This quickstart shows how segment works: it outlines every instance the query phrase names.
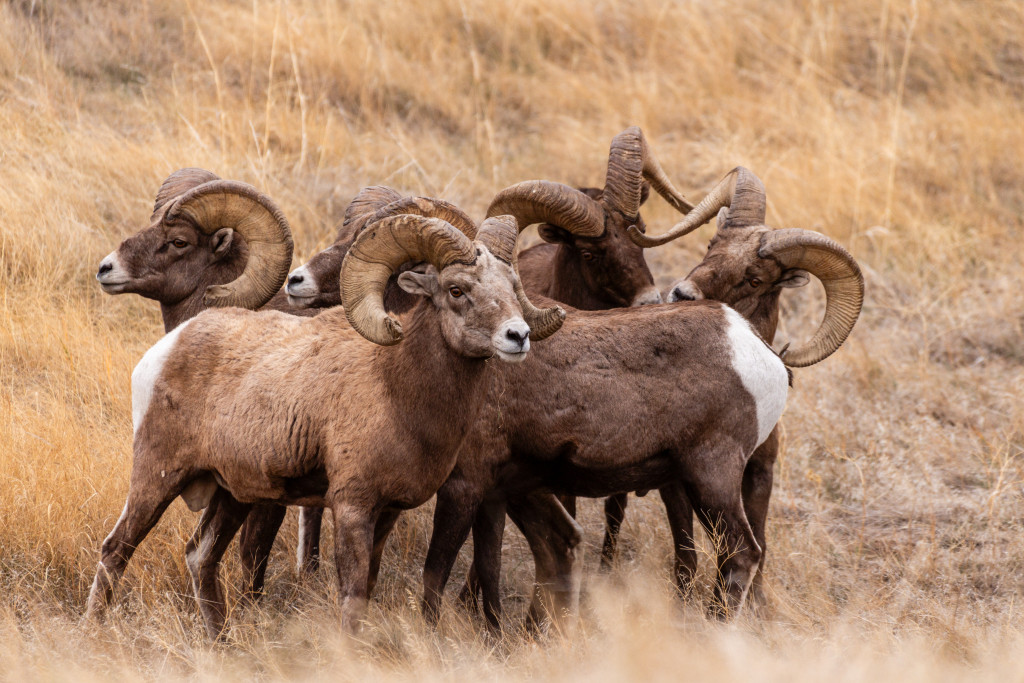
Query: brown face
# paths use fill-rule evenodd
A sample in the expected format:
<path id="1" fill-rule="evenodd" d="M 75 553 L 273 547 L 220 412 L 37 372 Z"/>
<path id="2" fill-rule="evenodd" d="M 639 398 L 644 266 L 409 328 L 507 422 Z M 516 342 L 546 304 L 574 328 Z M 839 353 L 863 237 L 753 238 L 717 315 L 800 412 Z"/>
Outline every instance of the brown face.
<path id="1" fill-rule="evenodd" d="M 202 280 L 204 271 L 229 253 L 235 233 L 229 228 L 220 229 L 211 235 L 205 234 L 186 221 L 176 221 L 170 224 L 161 221 L 124 240 L 119 247 L 101 262 L 96 277 L 105 292 L 111 294 L 133 293 L 168 304 L 177 303 L 192 294 Z"/>
<path id="2" fill-rule="evenodd" d="M 762 225 L 746 228 L 720 228 L 710 243 L 704 259 L 688 275 L 671 286 L 666 298 L 668 302 L 702 299 L 713 299 L 730 305 L 743 315 L 749 318 L 765 297 L 776 294 L 783 288 L 799 287 L 807 284 L 809 276 L 805 271 L 798 269 L 785 269 L 776 260 L 759 256 L 765 236 L 771 233 L 771 229 Z"/>
<path id="3" fill-rule="evenodd" d="M 605 214 L 605 232 L 600 237 L 592 238 L 577 236 L 559 227 L 549 224 L 542 224 L 539 228 L 539 234 L 545 241 L 563 245 L 574 260 L 588 290 L 615 306 L 625 307 L 661 302 L 660 294 L 655 287 L 653 277 L 644 258 L 644 250 L 631 241 L 626 233 L 628 226 L 636 224 L 641 231 L 646 231 L 642 216 L 635 221 L 629 220 L 619 212 L 605 206 L 602 201 Z M 601 201 L 602 191 L 592 188 L 579 189 L 592 198 Z M 647 199 L 646 185 L 641 201 Z"/>
<path id="4" fill-rule="evenodd" d="M 459 354 L 468 357 L 496 357 L 508 362 L 521 362 L 530 349 L 529 335 L 531 330 L 524 320 L 522 310 L 514 290 L 517 277 L 511 266 L 495 257 L 484 247 L 477 243 L 476 261 L 473 265 L 455 264 L 447 267 L 439 273 L 431 266 L 424 266 L 402 273 L 398 279 L 399 286 L 408 293 L 429 297 L 437 310 L 443 335 L 448 345 Z"/>

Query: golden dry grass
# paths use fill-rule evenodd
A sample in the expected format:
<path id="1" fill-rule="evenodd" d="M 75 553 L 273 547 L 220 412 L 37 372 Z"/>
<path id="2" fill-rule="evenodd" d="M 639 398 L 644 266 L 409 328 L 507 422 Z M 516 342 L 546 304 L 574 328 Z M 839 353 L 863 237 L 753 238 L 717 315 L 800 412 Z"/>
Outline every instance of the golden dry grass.
<path id="1" fill-rule="evenodd" d="M 868 0 L 864 2 L 612 2 L 515 0 L 217 2 L 16 0 L 0 5 L 0 679 L 167 678 L 583 679 L 658 678 L 809 680 L 1020 678 L 1024 673 L 1020 603 L 1024 593 L 1022 472 L 1024 355 L 1020 244 L 1024 219 L 1024 5 L 1014 2 Z M 415 612 L 430 506 L 404 516 L 390 545 L 368 625 L 356 642 L 338 634 L 329 572 L 310 585 L 295 584 L 293 521 L 273 559 L 267 599 L 259 611 L 232 613 L 229 645 L 210 648 L 199 625 L 183 567 L 182 546 L 196 518 L 176 503 L 130 564 L 122 605 L 103 627 L 79 621 L 100 544 L 122 507 L 130 459 L 129 374 L 163 329 L 152 301 L 102 295 L 92 278 L 100 258 L 145 223 L 156 187 L 171 170 L 193 164 L 257 185 L 280 202 L 295 229 L 298 264 L 329 243 L 348 200 L 362 185 L 380 183 L 453 200 L 479 217 L 495 190 L 528 177 L 601 185 L 609 140 L 629 124 L 640 124 L 676 184 L 695 198 L 735 164 L 751 167 L 768 186 L 769 224 L 820 229 L 850 247 L 865 268 L 869 294 L 860 322 L 842 351 L 818 366 L 798 371 L 787 415 L 769 531 L 768 606 L 729 628 L 705 621 L 698 601 L 708 597 L 708 561 L 693 603 L 679 604 L 668 585 L 669 539 L 655 493 L 631 505 L 618 569 L 606 579 L 595 572 L 601 521 L 597 502 L 583 505 L 587 537 L 584 611 L 576 632 L 535 640 L 515 630 L 533 570 L 522 539 L 510 533 L 504 563 L 510 635 L 494 642 L 480 636 L 480 624 L 451 605 L 436 633 Z M 648 256 L 663 285 L 699 260 L 710 227 Z M 785 299 L 782 338 L 803 334 L 821 312 L 820 294 L 810 287 Z M 649 224 L 666 227 L 673 215 L 657 198 L 645 209 Z M 238 585 L 232 552 L 226 579 Z"/>

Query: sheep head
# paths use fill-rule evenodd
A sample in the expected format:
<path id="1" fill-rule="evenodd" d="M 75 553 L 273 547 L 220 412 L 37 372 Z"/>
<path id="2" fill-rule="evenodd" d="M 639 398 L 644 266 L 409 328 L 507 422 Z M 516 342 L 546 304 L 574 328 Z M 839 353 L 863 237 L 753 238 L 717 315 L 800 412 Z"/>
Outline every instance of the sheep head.
<path id="1" fill-rule="evenodd" d="M 203 169 L 188 168 L 177 171 L 165 180 L 158 193 L 150 226 L 123 241 L 119 247 L 101 262 L 97 278 L 105 292 L 112 294 L 133 293 L 171 305 L 196 294 L 201 288 L 205 306 L 237 306 L 256 309 L 266 303 L 283 284 L 292 256 L 291 230 L 279 208 L 267 197 L 248 184 L 224 180 Z"/>
<path id="2" fill-rule="evenodd" d="M 783 358 L 787 365 L 801 367 L 819 362 L 838 349 L 851 331 L 860 313 L 864 295 L 864 281 L 855 259 L 840 245 L 820 233 L 797 229 L 775 230 L 765 225 L 766 200 L 763 183 L 746 168 L 736 167 L 678 224 L 661 236 L 651 237 L 632 230 L 630 236 L 640 246 L 656 246 L 689 233 L 717 214 L 717 229 L 704 258 L 686 277 L 672 284 L 667 301 L 714 299 L 730 305 L 749 319 L 760 319 L 765 324 L 759 331 L 769 337 L 773 335 L 778 313 L 777 299 L 782 289 L 804 286 L 812 274 L 822 282 L 827 298 L 824 318 L 811 340 L 797 348 L 784 352 Z"/>
<path id="3" fill-rule="evenodd" d="M 651 152 L 639 128 L 632 127 L 616 136 L 611 145 L 605 187 L 576 189 L 550 181 L 529 181 L 516 184 L 498 193 L 492 202 L 487 215 L 511 214 L 524 226 L 540 222 L 539 235 L 547 242 L 563 245 L 571 267 L 578 274 L 587 289 L 610 306 L 626 306 L 661 302 L 642 250 L 628 239 L 627 230 L 631 225 L 643 232 L 644 223 L 639 211 L 652 187 L 675 208 L 684 213 L 692 207 L 674 187 Z"/>
<path id="4" fill-rule="evenodd" d="M 322 308 L 340 305 L 339 276 L 343 260 L 353 243 L 366 226 L 390 216 L 406 214 L 437 218 L 447 221 L 471 238 L 476 234 L 476 225 L 461 209 L 446 201 L 424 197 L 403 197 L 393 189 L 382 186 L 371 186 L 360 191 L 347 208 L 344 221 L 334 244 L 314 256 L 305 264 L 288 275 L 286 290 L 289 303 L 298 308 Z M 389 286 L 385 296 L 385 304 L 388 309 L 403 312 L 412 302 L 397 287 Z"/>
<path id="5" fill-rule="evenodd" d="M 538 310 L 525 298 L 515 267 L 515 244 L 518 231 L 514 219 L 506 216 L 488 220 L 481 226 L 477 240 L 472 240 L 446 220 L 402 213 L 368 224 L 346 255 L 341 272 L 341 295 L 347 318 L 355 329 L 369 340 L 382 345 L 400 343 L 404 335 L 401 323 L 386 312 L 383 303 L 383 293 L 388 280 L 399 267 L 410 262 L 423 262 L 419 266 L 398 276 L 398 285 L 409 294 L 428 298 L 437 312 L 443 337 L 448 345 L 459 354 L 469 357 L 496 357 L 509 362 L 521 361 L 529 350 L 529 338 L 541 338 L 557 330 L 565 314 L 560 308 Z"/>

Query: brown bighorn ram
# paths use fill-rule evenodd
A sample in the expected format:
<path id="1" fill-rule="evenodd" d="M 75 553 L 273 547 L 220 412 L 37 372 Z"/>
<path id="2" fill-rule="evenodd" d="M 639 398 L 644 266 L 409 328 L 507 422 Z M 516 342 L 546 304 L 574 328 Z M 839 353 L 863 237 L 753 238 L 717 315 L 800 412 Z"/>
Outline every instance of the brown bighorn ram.
<path id="1" fill-rule="evenodd" d="M 130 557 L 174 497 L 182 495 L 193 508 L 206 507 L 187 560 L 209 635 L 217 637 L 223 629 L 226 608 L 217 575 L 219 560 L 253 503 L 325 505 L 332 507 L 343 626 L 354 630 L 367 599 L 371 569 L 379 559 L 380 542 L 373 533 L 401 510 L 423 504 L 445 480 L 455 463 L 455 453 L 478 413 L 495 367 L 489 357 L 520 363 L 528 354 L 531 339 L 542 339 L 559 329 L 565 316 L 560 308 L 537 309 L 527 298 L 515 270 L 516 224 L 507 216 L 486 220 L 473 241 L 446 221 L 402 214 L 368 226 L 354 243 L 342 266 L 341 287 L 344 306 L 309 319 L 277 313 L 211 309 L 180 325 L 148 351 L 133 373 L 134 457 L 126 509 L 102 546 L 101 558 L 89 599 L 89 615 L 102 613 Z M 409 260 L 430 265 L 400 275 L 398 286 L 422 298 L 401 323 L 384 311 L 383 291 L 392 273 Z"/>
<path id="2" fill-rule="evenodd" d="M 516 217 L 522 227 L 540 222 L 539 234 L 546 242 L 523 251 L 519 256 L 519 268 L 524 286 L 531 296 L 544 296 L 578 309 L 597 310 L 661 302 L 642 250 L 628 238 L 627 229 L 633 224 L 643 231 L 644 223 L 638 212 L 652 186 L 672 206 L 684 214 L 693 207 L 675 188 L 649 148 L 639 127 L 630 127 L 615 137 L 611 144 L 605 187 L 577 189 L 550 181 L 528 181 L 506 188 L 494 198 L 486 215 L 510 214 Z M 337 275 L 344 254 L 370 213 L 401 196 L 386 186 L 366 189 L 350 206 L 336 243 L 290 274 L 287 286 L 289 301 L 297 305 L 335 305 L 337 301 Z M 301 563 L 315 567 L 322 510 L 303 509 L 300 536 Z M 258 555 L 264 555 L 267 549 L 251 550 Z M 397 299 L 391 302 L 399 311 Z"/>
<path id="3" fill-rule="evenodd" d="M 291 263 L 292 241 L 288 227 L 273 229 L 273 223 L 264 226 L 260 221 L 285 220 L 279 215 L 272 217 L 258 209 L 273 203 L 248 184 L 224 180 L 207 170 L 187 167 L 171 174 L 158 190 L 150 226 L 123 241 L 116 250 L 102 260 L 96 278 L 108 294 L 132 293 L 159 301 L 166 333 L 208 308 L 228 305 L 251 309 L 278 310 L 295 315 L 313 316 L 323 309 L 293 304 L 280 289 Z M 470 236 L 476 234 L 476 226 L 468 216 L 449 203 L 420 197 L 407 199 L 379 217 L 405 213 L 445 219 Z M 379 204 L 391 195 L 382 196 L 376 188 L 367 188 L 358 194 L 346 211 L 346 217 L 359 213 L 358 220 L 344 222 L 346 252 L 369 218 L 367 204 Z M 284 518 L 285 508 L 278 506 L 257 506 L 241 530 L 243 540 L 276 532 Z M 269 550 L 264 553 L 242 554 L 243 567 L 250 579 L 250 593 L 257 596 L 262 590 Z M 404 293 L 395 283 L 393 276 L 385 290 L 385 306 Z M 334 300 L 329 305 L 340 305 L 338 278 L 342 265 L 339 257 L 334 275 Z M 316 568 L 299 563 L 300 574 Z M 409 308 L 417 298 L 406 296 L 404 306 Z M 300 549 L 300 557 L 309 555 Z M 238 297 L 237 291 L 248 292 Z"/>
<path id="4" fill-rule="evenodd" d="M 855 261 L 845 249 L 820 233 L 797 229 L 773 230 L 764 225 L 765 197 L 762 183 L 746 169 L 736 168 L 676 226 L 663 236 L 649 237 L 633 230 L 630 235 L 641 247 L 655 246 L 684 235 L 703 224 L 718 212 L 718 231 L 703 262 L 671 289 L 670 300 L 715 299 L 734 306 L 764 339 L 773 339 L 778 320 L 778 298 L 782 288 L 802 286 L 812 274 L 822 282 L 827 296 L 825 318 L 811 340 L 798 349 L 783 352 L 786 364 L 799 368 L 823 360 L 841 345 L 857 320 L 863 300 L 863 278 Z M 772 482 L 772 469 L 779 445 L 774 428 L 746 463 L 742 473 L 743 506 L 759 548 L 765 548 L 765 523 Z M 697 562 L 692 543 L 692 486 L 677 484 L 661 487 L 676 548 L 676 580 L 681 588 L 687 587 Z M 491 506 L 474 524 L 475 557 L 485 596 L 485 610 L 496 610 L 501 530 L 505 521 L 499 506 Z M 509 514 L 515 519 L 517 514 L 534 522 L 522 527 L 532 548 L 547 546 L 541 554 L 550 564 L 538 564 L 538 581 L 551 580 L 568 571 L 556 569 L 558 558 L 570 557 L 572 549 L 537 519 L 539 512 L 527 510 L 545 496 L 537 495 L 510 501 Z M 507 412 L 503 419 L 510 450 L 519 449 L 528 455 L 533 447 L 520 431 L 526 428 Z M 572 323 L 576 316 L 571 312 L 562 336 L 525 366 L 541 363 L 572 341 Z M 676 430 L 679 424 L 659 417 L 655 425 L 645 423 L 645 428 Z M 514 477 L 505 473 L 506 489 L 515 490 Z M 557 529 L 564 523 L 555 513 L 550 526 Z M 566 487 L 544 482 L 551 490 L 564 491 Z M 584 448 L 578 439 L 572 442 L 578 450 Z M 623 443 L 624 454 L 631 448 Z M 601 419 L 598 414 L 585 419 Z M 460 454 L 460 462 L 470 459 Z"/>
<path id="5" fill-rule="evenodd" d="M 123 241 L 116 250 L 102 260 L 96 278 L 107 294 L 133 293 L 159 301 L 166 333 L 209 307 L 236 306 L 253 309 L 265 306 L 279 310 L 287 307 L 284 296 L 277 296 L 291 263 L 292 243 L 290 231 L 270 231 L 263 225 L 264 211 L 250 208 L 257 205 L 267 206 L 269 201 L 249 184 L 221 179 L 211 172 L 196 168 L 184 168 L 166 178 L 158 191 L 150 226 Z M 296 315 L 312 315 L 295 308 Z"/>

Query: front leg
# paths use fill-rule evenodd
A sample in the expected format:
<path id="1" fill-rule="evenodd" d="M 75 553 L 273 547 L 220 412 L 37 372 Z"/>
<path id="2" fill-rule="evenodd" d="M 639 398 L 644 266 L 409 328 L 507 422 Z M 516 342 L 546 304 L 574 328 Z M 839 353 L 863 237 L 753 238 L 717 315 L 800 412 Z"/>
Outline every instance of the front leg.
<path id="1" fill-rule="evenodd" d="M 368 507 L 345 502 L 332 504 L 335 539 L 335 558 L 341 602 L 341 614 L 342 628 L 349 633 L 356 633 L 366 610 L 371 558 L 373 547 L 373 536 L 376 514 Z"/>
<path id="2" fill-rule="evenodd" d="M 372 596 L 378 578 L 382 553 L 388 537 L 402 511 L 400 508 L 389 508 L 384 509 L 379 515 L 375 526 L 367 592 L 368 596 Z"/>
<path id="3" fill-rule="evenodd" d="M 297 553 L 297 570 L 300 578 L 308 578 L 314 576 L 318 571 L 320 563 L 320 542 L 324 509 L 319 507 L 301 507 L 299 519 L 299 543 Z"/>
<path id="4" fill-rule="evenodd" d="M 431 539 L 424 567 L 424 590 L 422 610 L 425 619 L 431 624 L 436 625 L 438 619 L 441 599 L 452 568 L 462 546 L 465 542 L 483 498 L 477 489 L 454 475 L 438 491 Z"/>

